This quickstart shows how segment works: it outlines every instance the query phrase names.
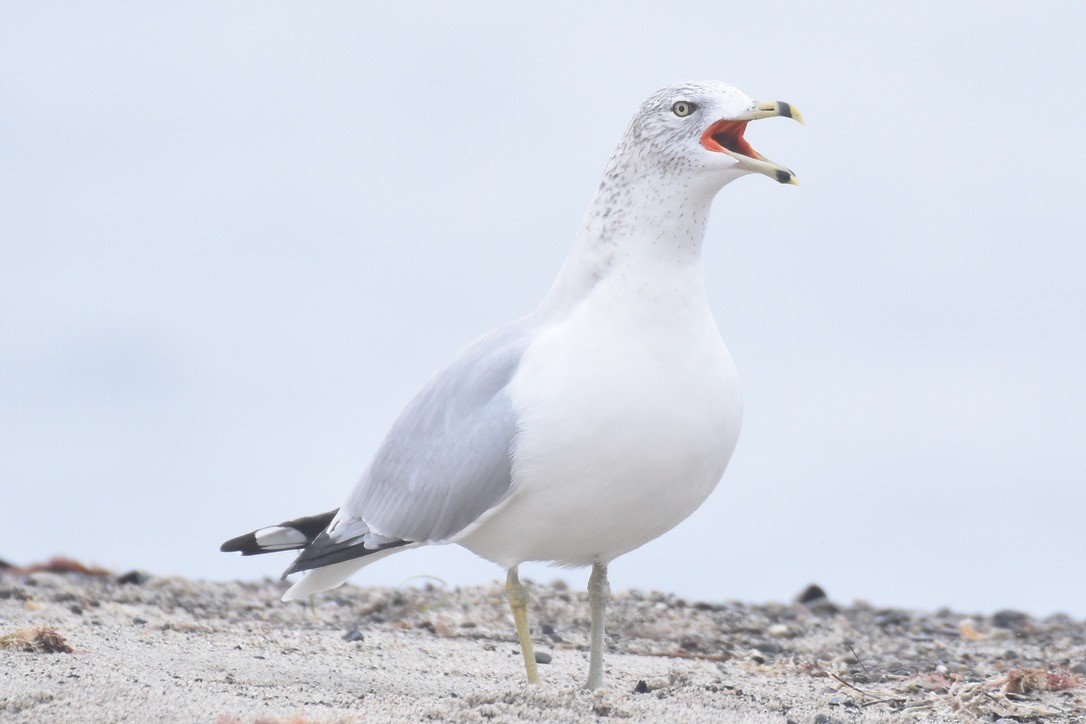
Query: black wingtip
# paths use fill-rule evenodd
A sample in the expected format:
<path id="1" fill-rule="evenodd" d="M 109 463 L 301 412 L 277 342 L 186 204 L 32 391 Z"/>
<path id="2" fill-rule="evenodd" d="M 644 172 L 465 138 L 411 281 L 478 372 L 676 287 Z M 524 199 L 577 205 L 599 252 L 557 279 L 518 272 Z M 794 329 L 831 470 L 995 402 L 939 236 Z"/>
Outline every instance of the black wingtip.
<path id="1" fill-rule="evenodd" d="M 239 552 L 244 556 L 258 555 L 292 549 L 303 549 L 316 538 L 331 522 L 338 512 L 338 508 L 327 512 L 304 517 L 281 523 L 276 526 L 268 526 L 231 539 L 223 543 L 220 547 L 220 552 Z M 301 534 L 304 540 L 284 545 L 262 545 L 257 541 L 256 533 L 266 531 L 271 528 L 291 529 Z"/>
<path id="2" fill-rule="evenodd" d="M 220 547 L 220 552 L 239 552 L 243 555 L 251 555 L 262 552 L 258 544 L 254 532 L 251 532 L 246 534 L 233 538 L 223 543 Z"/>
<path id="3" fill-rule="evenodd" d="M 395 540 L 372 548 L 368 548 L 360 542 L 340 543 L 334 542 L 326 533 L 322 533 L 301 552 L 283 573 L 283 578 L 295 573 L 323 567 L 371 555 L 388 550 L 410 545 L 412 541 L 402 540 Z"/>

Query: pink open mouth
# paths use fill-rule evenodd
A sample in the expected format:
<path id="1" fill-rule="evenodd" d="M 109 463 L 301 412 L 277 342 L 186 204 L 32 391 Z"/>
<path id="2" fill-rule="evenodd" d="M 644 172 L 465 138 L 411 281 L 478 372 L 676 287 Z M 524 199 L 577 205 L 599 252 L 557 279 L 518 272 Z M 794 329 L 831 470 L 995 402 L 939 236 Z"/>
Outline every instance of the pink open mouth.
<path id="1" fill-rule="evenodd" d="M 718 152 L 729 152 L 755 159 L 762 158 L 743 137 L 748 121 L 719 120 L 708 127 L 701 137 L 701 145 L 709 151 Z"/>

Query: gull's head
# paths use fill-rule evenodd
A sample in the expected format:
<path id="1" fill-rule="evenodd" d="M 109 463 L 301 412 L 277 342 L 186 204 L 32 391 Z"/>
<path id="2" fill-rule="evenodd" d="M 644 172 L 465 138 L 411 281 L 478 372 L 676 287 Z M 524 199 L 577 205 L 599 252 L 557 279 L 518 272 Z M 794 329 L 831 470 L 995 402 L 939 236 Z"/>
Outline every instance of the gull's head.
<path id="1" fill-rule="evenodd" d="M 798 111 L 788 103 L 779 101 L 763 102 L 753 100 L 737 89 L 721 82 L 709 81 L 678 84 L 661 89 L 644 102 L 632 121 L 618 153 L 633 156 L 640 168 L 650 165 L 674 173 L 695 175 L 716 188 L 748 173 L 761 173 L 782 183 L 798 184 L 792 171 L 754 150 L 744 136 L 749 121 L 778 116 L 804 121 Z"/>

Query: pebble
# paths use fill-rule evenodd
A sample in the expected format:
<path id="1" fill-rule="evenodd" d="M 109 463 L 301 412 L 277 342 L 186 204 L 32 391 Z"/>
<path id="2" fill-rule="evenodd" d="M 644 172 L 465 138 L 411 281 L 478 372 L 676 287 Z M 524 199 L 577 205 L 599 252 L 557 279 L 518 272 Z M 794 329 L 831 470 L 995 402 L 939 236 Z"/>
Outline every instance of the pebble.
<path id="1" fill-rule="evenodd" d="M 830 601 L 825 591 L 821 587 L 816 584 L 811 584 L 797 597 L 796 602 L 806 608 L 817 616 L 824 617 L 834 616 L 839 612 L 839 608 Z"/>
<path id="2" fill-rule="evenodd" d="M 996 612 L 992 618 L 993 625 L 1000 628 L 1009 629 L 1015 629 L 1024 627 L 1029 623 L 1030 619 L 1029 615 L 1022 612 L 1011 610 L 1002 610 Z"/>
<path id="3" fill-rule="evenodd" d="M 133 570 L 120 575 L 116 578 L 116 582 L 123 585 L 143 585 L 150 580 L 150 576 L 138 570 Z"/>
<path id="4" fill-rule="evenodd" d="M 820 600 L 829 600 L 826 592 L 818 584 L 810 584 L 804 591 L 800 593 L 796 600 L 799 603 L 805 605 Z"/>
<path id="5" fill-rule="evenodd" d="M 549 664 L 552 660 L 552 656 L 546 652 L 536 651 L 534 655 L 536 664 Z"/>
<path id="6" fill-rule="evenodd" d="M 889 609 L 878 612 L 874 619 L 874 623 L 880 627 L 897 626 L 902 626 L 910 623 L 911 617 L 906 612 Z"/>
<path id="7" fill-rule="evenodd" d="M 343 640 L 350 642 L 364 642 L 364 636 L 358 628 L 353 628 L 343 635 Z"/>

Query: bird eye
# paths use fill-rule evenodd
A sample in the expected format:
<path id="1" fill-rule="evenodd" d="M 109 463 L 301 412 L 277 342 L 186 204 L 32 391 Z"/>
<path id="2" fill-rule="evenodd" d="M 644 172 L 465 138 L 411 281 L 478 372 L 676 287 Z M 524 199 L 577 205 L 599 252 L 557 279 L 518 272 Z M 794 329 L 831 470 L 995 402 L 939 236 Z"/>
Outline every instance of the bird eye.
<path id="1" fill-rule="evenodd" d="M 695 104 L 685 101 L 677 101 L 672 107 L 672 112 L 679 117 L 685 117 L 690 115 L 696 108 Z"/>

